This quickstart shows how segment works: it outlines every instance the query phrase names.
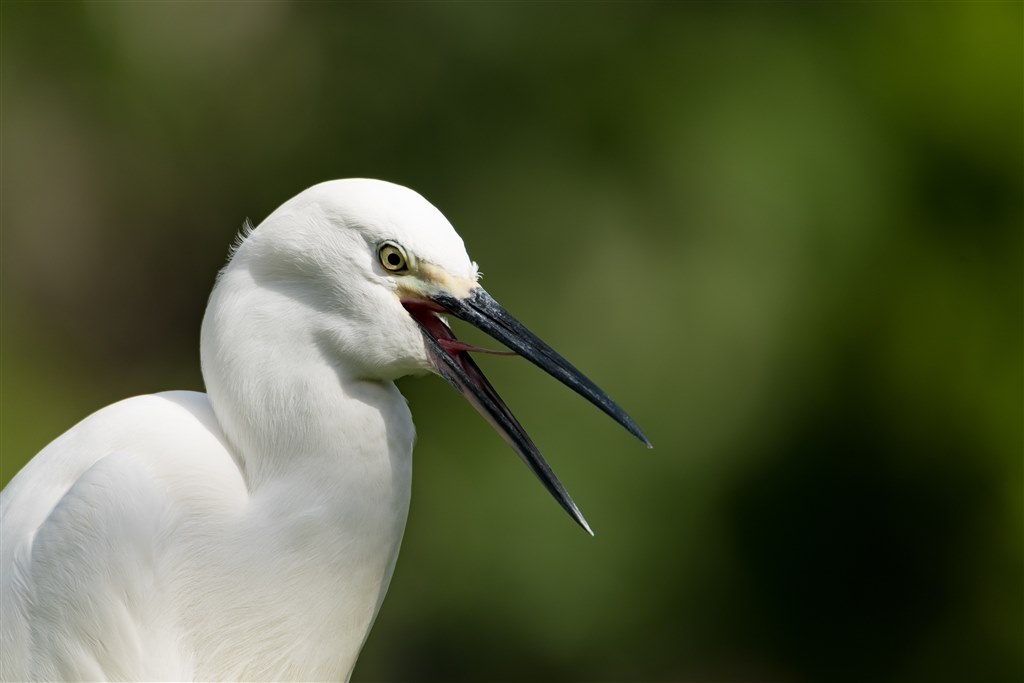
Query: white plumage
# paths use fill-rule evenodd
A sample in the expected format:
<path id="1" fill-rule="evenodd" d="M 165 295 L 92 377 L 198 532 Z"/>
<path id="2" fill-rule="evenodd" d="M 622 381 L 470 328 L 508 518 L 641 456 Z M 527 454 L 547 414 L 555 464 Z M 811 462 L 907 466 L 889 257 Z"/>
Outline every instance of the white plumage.
<path id="1" fill-rule="evenodd" d="M 437 371 L 463 392 L 498 428 L 570 513 L 586 524 L 535 448 L 491 387 L 436 313 L 448 311 L 481 327 L 577 390 L 643 438 L 627 416 L 564 360 L 525 330 L 508 329 L 510 317 L 477 286 L 477 270 L 455 231 L 441 213 L 413 191 L 381 181 L 347 180 L 317 184 L 281 206 L 239 244 L 213 289 L 200 336 L 206 393 L 170 392 L 127 399 L 91 415 L 44 448 L 0 494 L 0 677 L 4 680 L 335 680 L 348 679 L 391 579 L 408 512 L 414 430 L 408 406 L 391 380 L 409 374 Z"/>

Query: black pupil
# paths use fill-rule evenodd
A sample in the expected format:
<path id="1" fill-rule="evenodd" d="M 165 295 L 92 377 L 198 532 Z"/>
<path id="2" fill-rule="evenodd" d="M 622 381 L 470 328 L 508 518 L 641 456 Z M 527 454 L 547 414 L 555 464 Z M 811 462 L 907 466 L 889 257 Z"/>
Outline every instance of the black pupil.
<path id="1" fill-rule="evenodd" d="M 401 258 L 396 252 L 391 252 L 386 257 L 389 264 L 396 267 L 401 264 Z"/>

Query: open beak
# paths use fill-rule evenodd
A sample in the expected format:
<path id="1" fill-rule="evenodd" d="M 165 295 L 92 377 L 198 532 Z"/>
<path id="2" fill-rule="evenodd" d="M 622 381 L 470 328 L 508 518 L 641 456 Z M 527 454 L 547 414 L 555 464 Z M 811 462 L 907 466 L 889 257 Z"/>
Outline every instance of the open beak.
<path id="1" fill-rule="evenodd" d="M 457 340 L 448 325 L 438 314 L 449 313 L 475 326 L 571 388 L 597 406 L 650 448 L 650 443 L 635 423 L 612 399 L 565 359 L 513 317 L 482 288 L 477 286 L 463 299 L 444 293 L 432 296 L 427 300 L 406 300 L 402 303 L 424 332 L 431 358 L 437 372 L 464 395 L 514 449 L 547 489 L 576 522 L 589 533 L 593 532 L 580 511 L 528 435 L 469 355 L 469 351 L 488 352 Z"/>

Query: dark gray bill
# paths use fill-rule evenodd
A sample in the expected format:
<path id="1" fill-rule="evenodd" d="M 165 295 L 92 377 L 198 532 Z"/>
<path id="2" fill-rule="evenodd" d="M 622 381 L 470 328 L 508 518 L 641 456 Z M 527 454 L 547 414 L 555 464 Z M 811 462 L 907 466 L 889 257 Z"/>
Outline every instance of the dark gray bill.
<path id="1" fill-rule="evenodd" d="M 482 288 L 478 287 L 466 298 L 460 299 L 446 294 L 433 298 L 436 302 L 457 317 L 474 325 L 557 379 L 594 404 L 626 429 L 650 449 L 652 445 L 629 415 L 598 387 L 564 358 L 530 331 L 507 311 Z"/>
<path id="2" fill-rule="evenodd" d="M 628 415 L 601 390 L 557 353 L 523 326 L 482 289 L 478 288 L 465 300 L 445 295 L 434 297 L 435 306 L 422 302 L 407 301 L 402 303 L 423 330 L 433 362 L 439 374 L 462 393 L 512 447 L 569 515 L 585 530 L 592 535 L 592 531 L 582 514 L 524 429 L 505 404 L 466 350 L 482 350 L 461 343 L 436 313 L 447 311 L 479 328 L 575 390 L 602 409 L 649 447 L 650 443 Z"/>

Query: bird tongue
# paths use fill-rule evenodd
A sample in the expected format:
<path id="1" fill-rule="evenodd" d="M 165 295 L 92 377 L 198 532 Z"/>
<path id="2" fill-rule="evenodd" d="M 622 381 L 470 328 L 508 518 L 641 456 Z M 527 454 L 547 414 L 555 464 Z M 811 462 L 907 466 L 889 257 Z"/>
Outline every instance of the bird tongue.
<path id="1" fill-rule="evenodd" d="M 434 339 L 448 354 L 454 357 L 461 353 L 467 352 L 482 353 L 503 356 L 517 356 L 517 352 L 488 349 L 464 342 L 456 338 L 451 329 L 437 313 L 443 312 L 445 310 L 432 304 L 410 301 L 403 301 L 403 305 L 410 314 Z"/>
<path id="2" fill-rule="evenodd" d="M 503 356 L 513 356 L 518 355 L 513 351 L 505 351 L 488 349 L 463 342 L 453 337 L 451 338 L 438 337 L 437 341 L 445 350 L 452 354 L 460 352 L 472 352 Z"/>

